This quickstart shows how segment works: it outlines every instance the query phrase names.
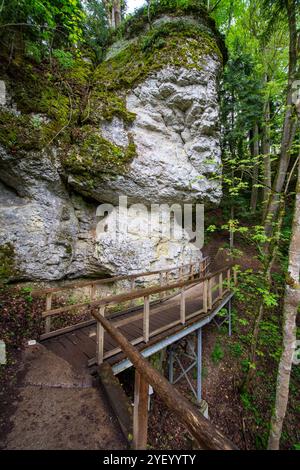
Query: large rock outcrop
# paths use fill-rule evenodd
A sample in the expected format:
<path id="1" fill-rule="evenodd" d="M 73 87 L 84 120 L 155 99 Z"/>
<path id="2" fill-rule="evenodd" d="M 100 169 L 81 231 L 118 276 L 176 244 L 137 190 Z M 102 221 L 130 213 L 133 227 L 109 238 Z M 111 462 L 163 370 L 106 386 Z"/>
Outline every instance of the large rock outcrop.
<path id="1" fill-rule="evenodd" d="M 58 280 L 67 277 L 125 273 L 174 265 L 202 257 L 190 240 L 190 233 L 184 230 L 182 240 L 171 240 L 156 232 L 149 237 L 146 214 L 135 210 L 129 229 L 125 232 L 113 223 L 117 209 L 105 216 L 105 231 L 97 230 L 97 206 L 102 203 L 118 204 L 119 196 L 127 195 L 129 204 L 142 203 L 149 208 L 151 204 L 218 203 L 222 194 L 219 180 L 220 166 L 218 79 L 222 65 L 221 41 L 210 19 L 199 11 L 160 12 L 149 31 L 145 15 L 129 21 L 123 39 L 109 48 L 106 60 L 93 71 L 86 60 L 65 73 L 63 85 L 40 67 L 32 73 L 32 64 L 21 80 L 15 71 L 2 73 L 0 92 L 0 256 L 3 265 L 0 276 L 12 279 Z M 36 76 L 37 84 L 34 92 L 29 85 L 32 74 Z M 175 218 L 173 222 L 175 229 L 181 222 Z M 162 209 L 163 217 L 168 215 L 168 210 Z"/>

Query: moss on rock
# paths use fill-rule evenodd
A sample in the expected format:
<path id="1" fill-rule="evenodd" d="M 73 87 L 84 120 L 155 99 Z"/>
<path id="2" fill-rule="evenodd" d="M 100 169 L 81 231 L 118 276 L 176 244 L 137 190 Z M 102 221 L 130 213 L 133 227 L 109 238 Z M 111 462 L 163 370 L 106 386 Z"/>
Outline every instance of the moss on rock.
<path id="1" fill-rule="evenodd" d="M 80 129 L 80 131 L 77 135 L 77 142 L 73 144 L 70 150 L 64 159 L 63 163 L 67 171 L 78 176 L 88 183 L 89 180 L 92 189 L 94 186 L 94 177 L 98 177 L 100 173 L 105 173 L 107 172 L 119 174 L 126 170 L 126 165 L 131 161 L 136 154 L 136 149 L 132 137 L 127 147 L 118 146 L 103 138 L 99 130 L 95 130 L 93 126 L 87 125 Z"/>
<path id="2" fill-rule="evenodd" d="M 207 56 L 214 56 L 222 62 L 221 41 L 213 22 L 201 6 L 194 0 L 161 0 L 151 3 L 150 17 L 153 23 L 149 30 L 147 9 L 143 8 L 137 13 L 122 24 L 114 37 L 123 37 L 122 48 L 116 50 L 113 56 L 98 66 L 94 72 L 90 61 L 75 57 L 72 66 L 62 70 L 58 65 L 34 64 L 26 62 L 11 67 L 3 73 L 11 75 L 2 77 L 13 84 L 10 88 L 12 98 L 21 114 L 17 114 L 4 109 L 0 110 L 0 143 L 10 151 L 19 151 L 33 149 L 41 149 L 50 144 L 58 144 L 66 171 L 81 177 L 90 177 L 91 182 L 100 172 L 116 174 L 124 172 L 136 152 L 133 140 L 129 135 L 130 143 L 126 148 L 113 144 L 101 135 L 101 122 L 112 120 L 114 116 L 121 118 L 128 130 L 136 116 L 126 109 L 126 93 L 150 75 L 168 65 L 189 68 L 201 69 Z"/>
<path id="3" fill-rule="evenodd" d="M 152 30 L 134 42 L 132 42 L 111 59 L 104 62 L 96 69 L 94 76 L 94 86 L 97 88 L 103 88 L 111 92 L 115 92 L 129 89 L 145 79 L 152 72 L 154 72 L 168 65 L 191 68 L 201 68 L 201 61 L 208 55 L 217 55 L 220 60 L 222 60 L 222 55 L 216 43 L 211 36 L 199 27 L 177 20 L 179 22 L 165 23 L 159 27 Z"/>
<path id="4" fill-rule="evenodd" d="M 115 93 L 107 91 L 100 91 L 98 88 L 92 91 L 89 103 L 85 111 L 84 121 L 93 124 L 98 124 L 104 121 L 111 121 L 114 116 L 121 118 L 126 124 L 131 124 L 136 117 L 134 113 L 129 112 L 126 108 L 125 96 L 119 95 Z"/>
<path id="5" fill-rule="evenodd" d="M 0 282 L 6 282 L 14 275 L 16 271 L 15 264 L 15 251 L 13 245 L 10 243 L 6 243 L 2 245 L 0 245 Z"/>
<path id="6" fill-rule="evenodd" d="M 13 151 L 24 150 L 40 149 L 42 145 L 40 129 L 36 127 L 32 118 L 30 115 L 18 115 L 5 109 L 0 109 L 0 144 L 9 150 Z"/>

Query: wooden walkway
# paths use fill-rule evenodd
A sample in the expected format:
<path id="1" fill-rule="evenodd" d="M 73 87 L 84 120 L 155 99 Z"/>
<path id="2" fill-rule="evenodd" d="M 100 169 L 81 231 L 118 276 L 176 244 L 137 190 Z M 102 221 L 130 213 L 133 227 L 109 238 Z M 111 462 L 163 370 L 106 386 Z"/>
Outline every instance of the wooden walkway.
<path id="1" fill-rule="evenodd" d="M 153 289 L 139 289 L 128 295 L 136 299 L 140 297 L 144 299 L 142 306 L 111 314 L 106 313 L 105 317 L 140 351 L 153 345 L 210 315 L 219 304 L 231 296 L 230 285 L 233 281 L 233 274 L 232 269 L 227 267 L 222 271 L 204 278 L 183 281 L 186 285 L 177 287 L 178 294 L 173 294 L 170 298 L 149 302 Z M 116 343 L 104 329 L 100 330 L 97 321 L 91 320 L 83 325 L 77 325 L 70 331 L 62 332 L 62 334 L 46 336 L 41 342 L 50 350 L 76 367 L 84 367 L 106 361 L 113 366 L 126 358 Z M 117 301 L 120 296 L 110 296 L 95 303 L 98 311 L 102 309 L 103 316 L 104 310 L 109 304 Z M 172 283 L 165 287 L 166 291 L 172 287 L 177 284 Z"/>

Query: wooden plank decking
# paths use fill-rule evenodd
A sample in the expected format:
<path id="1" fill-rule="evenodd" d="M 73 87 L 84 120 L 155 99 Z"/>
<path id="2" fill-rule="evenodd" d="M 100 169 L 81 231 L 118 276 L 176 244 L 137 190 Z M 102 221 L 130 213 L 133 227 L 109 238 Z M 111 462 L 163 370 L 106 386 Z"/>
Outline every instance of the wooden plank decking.
<path id="1" fill-rule="evenodd" d="M 200 283 L 186 289 L 185 294 L 185 325 L 181 324 L 180 311 L 180 293 L 171 298 L 154 305 L 150 305 L 149 330 L 149 342 L 145 343 L 143 335 L 143 307 L 114 314 L 111 320 L 112 324 L 116 324 L 122 322 L 127 323 L 118 327 L 125 337 L 141 351 L 141 350 L 182 329 L 194 322 L 209 315 L 211 311 L 205 312 L 203 308 L 203 283 Z M 97 346 L 96 341 L 96 322 L 91 324 L 60 335 L 45 339 L 42 342 L 46 347 L 59 356 L 63 358 L 76 367 L 86 367 L 88 362 L 91 364 L 96 355 Z M 117 363 L 124 359 L 125 355 L 121 352 L 116 343 L 105 331 L 104 334 L 104 359 L 112 365 Z M 225 291 L 220 297 L 218 278 L 212 278 L 212 303 L 214 308 L 219 298 L 224 297 Z M 136 317 L 140 314 L 139 318 Z"/>

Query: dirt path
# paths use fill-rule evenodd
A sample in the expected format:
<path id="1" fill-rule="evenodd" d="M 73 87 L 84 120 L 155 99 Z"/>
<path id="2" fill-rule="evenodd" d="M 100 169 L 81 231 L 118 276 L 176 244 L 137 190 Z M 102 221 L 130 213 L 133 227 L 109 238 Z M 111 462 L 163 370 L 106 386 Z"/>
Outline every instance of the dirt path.
<path id="1" fill-rule="evenodd" d="M 41 345 L 26 347 L 23 357 L 16 384 L 11 391 L 12 402 L 5 413 L 5 434 L 1 436 L 0 445 L 1 449 L 125 449 L 126 445 L 116 421 L 106 402 L 101 390 L 94 384 L 88 371 L 77 372 L 65 361 L 46 349 Z"/>

